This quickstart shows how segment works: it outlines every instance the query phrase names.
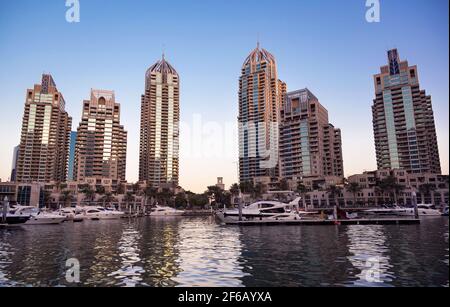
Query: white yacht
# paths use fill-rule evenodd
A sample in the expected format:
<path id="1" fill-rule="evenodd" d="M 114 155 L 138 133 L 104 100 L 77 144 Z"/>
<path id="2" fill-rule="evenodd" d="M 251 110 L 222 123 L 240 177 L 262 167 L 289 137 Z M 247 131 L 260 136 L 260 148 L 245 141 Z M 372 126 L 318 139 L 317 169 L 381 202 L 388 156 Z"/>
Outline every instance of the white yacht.
<path id="1" fill-rule="evenodd" d="M 150 213 L 149 215 L 150 217 L 167 216 L 180 216 L 184 215 L 185 211 L 181 210 L 173 209 L 175 208 L 158 206 L 156 208 L 152 208 Z"/>
<path id="2" fill-rule="evenodd" d="M 276 201 L 260 201 L 249 205 L 242 208 L 242 216 L 243 220 L 260 219 L 292 219 L 290 220 L 300 219 L 302 214 L 310 214 L 307 212 L 298 212 L 295 207 L 292 203 L 288 204 Z M 234 219 L 239 217 L 239 209 L 232 209 L 228 210 L 224 210 L 222 213 L 225 218 L 232 218 Z"/>
<path id="3" fill-rule="evenodd" d="M 362 212 L 369 215 L 386 216 L 391 216 L 406 215 L 408 208 L 403 208 L 396 205 L 394 206 L 388 206 L 384 205 L 382 208 L 378 208 L 374 209 L 365 210 Z"/>
<path id="4" fill-rule="evenodd" d="M 11 213 L 17 216 L 27 216 L 30 218 L 23 225 L 51 225 L 60 224 L 65 221 L 65 217 L 52 213 L 45 212 L 36 207 L 28 206 L 17 206 L 11 209 Z"/>
<path id="5" fill-rule="evenodd" d="M 119 219 L 123 217 L 124 217 L 125 213 L 123 212 L 112 209 L 109 209 L 101 207 L 85 207 L 81 216 L 86 220 L 110 220 Z M 81 215 L 77 215 L 78 218 Z"/>
<path id="6" fill-rule="evenodd" d="M 83 213 L 83 209 L 78 207 L 75 208 L 71 207 L 69 208 L 61 208 L 58 212 L 58 214 L 65 217 L 66 219 L 66 221 L 78 222 L 82 222 L 84 219 Z"/>
<path id="7" fill-rule="evenodd" d="M 419 216 L 420 217 L 424 217 L 441 216 L 442 212 L 437 209 L 434 205 L 430 204 L 421 204 L 417 205 Z M 411 216 L 415 216 L 415 209 L 413 208 L 406 208 L 405 211 L 400 213 L 400 215 Z"/>

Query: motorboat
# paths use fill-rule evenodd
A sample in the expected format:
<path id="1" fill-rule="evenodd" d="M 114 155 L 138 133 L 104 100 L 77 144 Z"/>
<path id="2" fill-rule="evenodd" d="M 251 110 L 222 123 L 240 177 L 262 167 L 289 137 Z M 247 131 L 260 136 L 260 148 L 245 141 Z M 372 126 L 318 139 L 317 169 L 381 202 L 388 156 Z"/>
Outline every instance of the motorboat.
<path id="1" fill-rule="evenodd" d="M 150 217 L 167 216 L 181 216 L 185 214 L 185 211 L 183 210 L 179 210 L 170 207 L 156 206 L 156 208 L 152 208 L 150 213 L 149 215 Z"/>
<path id="2" fill-rule="evenodd" d="M 78 222 L 82 222 L 84 220 L 83 209 L 78 207 L 74 208 L 72 207 L 68 207 L 70 208 L 61 208 L 58 212 L 59 215 L 64 216 L 66 221 Z"/>
<path id="3" fill-rule="evenodd" d="M 81 216 L 86 220 L 110 220 L 121 219 L 126 214 L 123 212 L 113 209 L 101 207 L 85 207 Z M 77 215 L 78 218 L 81 215 Z"/>
<path id="4" fill-rule="evenodd" d="M 36 207 L 30 206 L 16 206 L 9 211 L 16 216 L 25 216 L 29 218 L 23 225 L 53 225 L 60 224 L 65 221 L 65 217 L 60 215 L 43 211 Z"/>
<path id="5" fill-rule="evenodd" d="M 280 215 L 293 214 L 289 217 L 300 217 L 295 208 L 292 204 L 286 204 L 281 202 L 275 201 L 260 201 L 246 206 L 242 208 L 242 216 L 243 220 L 260 219 L 269 218 L 273 218 Z M 225 218 L 239 218 L 240 214 L 238 209 L 228 209 L 221 212 Z"/>
<path id="6" fill-rule="evenodd" d="M 31 216 L 19 215 L 8 213 L 7 212 L 6 216 L 0 216 L 0 224 L 9 225 L 19 225 L 24 224 L 29 220 Z"/>
<path id="7" fill-rule="evenodd" d="M 442 216 L 447 216 L 448 218 L 449 214 L 449 207 L 447 207 L 449 206 L 445 207 L 443 211 Z"/>
<path id="8" fill-rule="evenodd" d="M 389 206 L 385 205 L 380 208 L 365 210 L 361 213 L 369 214 L 367 215 L 386 216 L 390 216 L 407 215 L 409 208 L 403 208 L 396 205 L 392 206 Z"/>
<path id="9" fill-rule="evenodd" d="M 416 206 L 419 214 L 419 217 L 427 217 L 438 216 L 442 216 L 442 212 L 437 209 L 434 205 L 430 204 L 420 204 Z M 400 213 L 399 215 L 411 216 L 415 216 L 415 209 L 413 208 L 406 208 L 405 211 Z"/>

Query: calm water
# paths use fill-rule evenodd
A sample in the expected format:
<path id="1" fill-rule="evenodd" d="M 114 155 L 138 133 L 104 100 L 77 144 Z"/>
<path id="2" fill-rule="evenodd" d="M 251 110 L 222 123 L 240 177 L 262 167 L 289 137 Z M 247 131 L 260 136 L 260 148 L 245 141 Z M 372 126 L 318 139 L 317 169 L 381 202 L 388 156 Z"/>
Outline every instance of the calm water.
<path id="1" fill-rule="evenodd" d="M 22 229 L 0 230 L 0 286 L 74 286 L 65 281 L 66 259 L 77 258 L 81 265 L 81 285 L 89 286 L 305 286 L 449 286 L 449 243 L 448 218 L 429 218 L 420 225 L 408 226 L 290 226 L 256 227 L 245 228 L 218 226 L 211 218 L 190 218 L 156 219 L 145 218 L 136 220 L 108 221 L 77 223 L 67 223 L 60 226 L 29 226 Z M 367 274 L 370 267 L 375 268 L 376 275 Z M 368 280 L 365 276 L 372 276 L 379 280 Z"/>

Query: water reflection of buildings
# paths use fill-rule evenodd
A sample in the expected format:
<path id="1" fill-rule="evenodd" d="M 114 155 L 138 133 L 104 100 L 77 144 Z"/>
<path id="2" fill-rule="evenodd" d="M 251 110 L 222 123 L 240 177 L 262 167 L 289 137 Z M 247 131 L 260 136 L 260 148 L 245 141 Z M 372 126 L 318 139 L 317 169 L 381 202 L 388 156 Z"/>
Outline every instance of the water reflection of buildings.
<path id="1" fill-rule="evenodd" d="M 120 286 L 133 287 L 141 285 L 146 286 L 143 282 L 142 274 L 145 272 L 142 266 L 142 262 L 140 256 L 139 240 L 142 238 L 135 222 L 130 221 L 130 223 L 124 227 L 121 238 L 118 244 L 119 255 L 121 260 L 121 266 L 118 270 L 111 273 L 107 276 L 112 277 L 118 281 L 117 285 Z"/>
<path id="2" fill-rule="evenodd" d="M 142 235 L 140 240 L 142 248 L 140 253 L 142 260 L 144 272 L 143 277 L 147 284 L 157 287 L 168 287 L 177 285 L 173 278 L 181 271 L 178 264 L 179 254 L 177 247 L 179 239 L 177 226 L 180 221 L 180 218 L 172 218 L 168 218 L 158 219 L 158 218 L 146 220 L 143 226 Z"/>
<path id="3" fill-rule="evenodd" d="M 179 252 L 179 261 L 180 272 L 174 279 L 180 286 L 209 287 L 238 287 L 243 286 L 242 279 L 245 275 L 240 258 L 242 251 L 242 245 L 240 239 L 240 230 L 237 228 L 226 228 L 218 227 L 213 221 L 209 222 L 204 220 L 191 220 L 187 219 L 180 222 L 178 228 L 179 239 L 177 243 L 177 249 Z"/>

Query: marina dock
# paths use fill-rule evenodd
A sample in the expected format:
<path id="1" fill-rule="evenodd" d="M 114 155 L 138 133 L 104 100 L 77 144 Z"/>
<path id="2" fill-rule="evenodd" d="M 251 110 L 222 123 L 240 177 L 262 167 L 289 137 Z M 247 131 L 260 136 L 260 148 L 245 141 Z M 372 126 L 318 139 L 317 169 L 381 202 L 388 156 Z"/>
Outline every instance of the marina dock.
<path id="1" fill-rule="evenodd" d="M 399 218 L 395 217 L 389 218 L 372 218 L 350 219 L 327 220 L 313 219 L 285 220 L 278 220 L 258 219 L 242 221 L 238 221 L 233 219 L 227 218 L 220 214 L 217 214 L 216 217 L 221 223 L 226 225 L 249 226 L 275 226 L 279 225 L 292 226 L 298 225 L 313 226 L 324 226 L 347 225 L 413 225 L 420 224 L 420 219 L 412 218 Z"/>

